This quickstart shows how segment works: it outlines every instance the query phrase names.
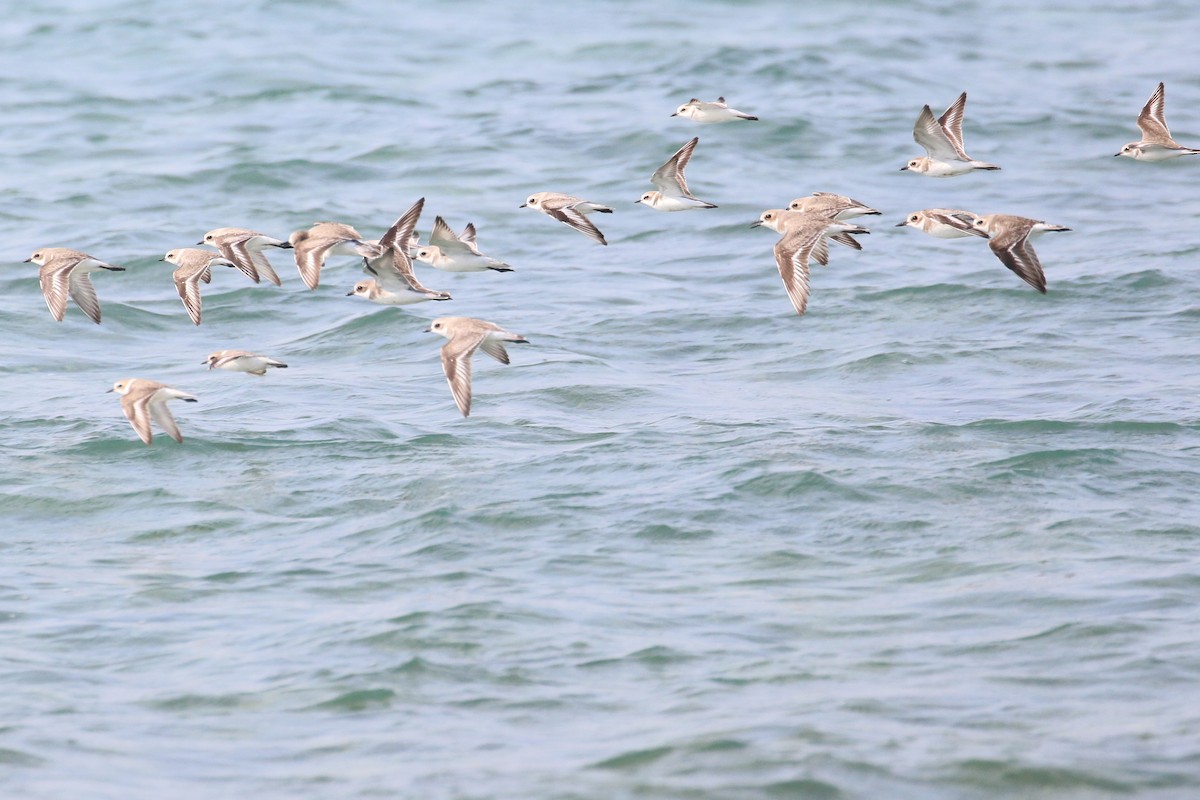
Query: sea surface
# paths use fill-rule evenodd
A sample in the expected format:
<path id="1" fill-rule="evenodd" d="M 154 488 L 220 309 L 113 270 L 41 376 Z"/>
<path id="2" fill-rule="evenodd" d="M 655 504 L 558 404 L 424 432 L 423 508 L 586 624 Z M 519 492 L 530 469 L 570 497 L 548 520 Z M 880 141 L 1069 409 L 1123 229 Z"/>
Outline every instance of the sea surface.
<path id="1" fill-rule="evenodd" d="M 1200 146 L 1200 21 L 1191 2 L 595 2 L 544 3 L 228 0 L 194 3 L 55 0 L 7 6 L 0 27 L 0 748 L 0 797 L 18 800 L 725 799 L 1198 798 L 1200 785 L 1200 157 L 1147 165 L 1115 157 L 1159 80 L 1175 138 Z M 421 196 L 424 232 L 440 214 L 456 229 L 475 222 L 482 251 L 513 264 L 514 273 L 445 274 L 418 263 L 417 277 L 454 300 L 388 309 L 345 295 L 362 275 L 353 258 L 331 257 L 316 291 L 305 290 L 286 251 L 271 252 L 281 289 L 220 269 L 204 292 L 204 324 L 189 322 L 161 256 L 219 226 L 246 226 L 281 238 L 318 220 L 344 221 L 375 238 Z M 859 252 L 839 247 L 814 271 L 808 315 L 794 315 L 773 261 L 774 233 L 750 226 L 760 212 L 814 191 L 843 192 L 881 210 Z M 937 240 L 897 225 L 909 211 L 936 206 L 1029 216 L 1072 228 L 1036 241 L 1050 287 L 1042 297 L 1004 268 L 981 239 Z M 439 366 L 440 337 L 423 331 L 439 315 L 478 316 L 526 336 L 507 367 L 477 355 L 472 417 L 459 416 Z M 72 304 L 61 324 L 49 317 L 29 255 L 42 246 L 72 246 L 129 269 L 93 276 L 105 317 L 97 327 Z M 966 151 L 1004 169 L 937 181 L 898 169 L 921 152 L 910 132 L 924 103 L 938 114 L 966 89 Z M 128 376 L 163 381 L 200 398 L 173 406 L 186 441 L 138 441 L 109 386 Z M 658 165 L 696 134 L 689 186 L 718 209 L 666 215 L 635 204 Z M 570 192 L 616 209 L 592 217 L 610 240 L 605 248 L 520 203 L 539 190 Z M 226 347 L 261 351 L 290 364 L 262 378 L 204 369 L 206 354 Z M 703 127 L 668 115 L 686 99 L 723 97 L 761 121 Z"/>

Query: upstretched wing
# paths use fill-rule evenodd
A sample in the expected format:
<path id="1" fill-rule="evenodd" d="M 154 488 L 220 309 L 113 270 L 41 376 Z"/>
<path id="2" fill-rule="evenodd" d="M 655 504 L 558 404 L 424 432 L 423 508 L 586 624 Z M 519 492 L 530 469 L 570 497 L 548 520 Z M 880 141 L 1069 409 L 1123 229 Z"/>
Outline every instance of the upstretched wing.
<path id="1" fill-rule="evenodd" d="M 1142 133 L 1143 142 L 1174 147 L 1178 146 L 1171 136 L 1165 120 L 1165 90 L 1164 83 L 1160 82 L 1140 113 L 1137 124 Z"/>
<path id="2" fill-rule="evenodd" d="M 673 197 L 682 197 L 690 199 L 696 199 L 690 192 L 686 182 L 685 171 L 687 165 L 698 142 L 698 137 L 695 137 L 684 145 L 669 159 L 652 174 L 651 181 L 663 195 Z"/>
<path id="3" fill-rule="evenodd" d="M 953 142 L 949 139 L 943 127 L 933 115 L 929 106 L 925 104 L 914 127 L 913 135 L 916 142 L 924 148 L 930 158 L 941 161 L 948 161 L 961 160 L 959 153 Z"/>
<path id="4" fill-rule="evenodd" d="M 424 205 L 424 198 L 420 198 L 395 222 L 381 238 L 379 242 L 380 255 L 365 259 L 364 272 L 373 275 L 381 286 L 390 291 L 411 291 L 430 294 L 439 294 L 422 285 L 414 276 L 412 261 L 408 253 L 408 245 Z"/>
<path id="5" fill-rule="evenodd" d="M 457 255 L 477 254 L 474 245 L 474 226 L 468 225 L 470 236 L 467 240 L 457 236 L 441 216 L 437 216 L 429 238 L 429 244 L 436 246 L 448 257 L 452 259 Z"/>
<path id="6" fill-rule="evenodd" d="M 966 154 L 963 146 L 962 129 L 967 94 L 965 90 L 946 110 L 937 121 L 960 160 L 970 160 Z"/>

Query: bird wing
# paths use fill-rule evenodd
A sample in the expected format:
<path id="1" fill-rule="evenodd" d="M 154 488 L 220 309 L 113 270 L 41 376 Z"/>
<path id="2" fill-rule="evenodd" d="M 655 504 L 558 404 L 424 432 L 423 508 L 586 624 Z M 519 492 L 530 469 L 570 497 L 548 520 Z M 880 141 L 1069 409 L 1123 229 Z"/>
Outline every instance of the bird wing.
<path id="1" fill-rule="evenodd" d="M 263 252 L 250 249 L 247 245 L 248 240 L 257 234 L 252 233 L 241 238 L 225 241 L 218 245 L 221 254 L 255 282 L 259 282 L 260 277 L 264 277 L 275 285 L 281 285 L 281 281 Z"/>
<path id="2" fill-rule="evenodd" d="M 77 270 L 70 273 L 68 281 L 68 288 L 71 297 L 90 319 L 99 324 L 101 320 L 101 311 L 97 295 L 88 273 Z"/>
<path id="3" fill-rule="evenodd" d="M 380 286 L 390 291 L 413 291 L 421 293 L 437 293 L 421 284 L 415 276 L 410 258 L 401 249 L 389 248 L 382 256 L 367 260 L 363 271 L 375 277 Z"/>
<path id="4" fill-rule="evenodd" d="M 201 294 L 199 284 L 200 280 L 211 281 L 211 269 L 206 267 L 193 273 L 180 275 L 178 269 L 173 276 L 178 293 L 191 319 L 195 325 L 200 325 L 202 308 Z"/>
<path id="5" fill-rule="evenodd" d="M 966 154 L 963 146 L 962 129 L 967 93 L 963 92 L 946 110 L 938 120 L 939 124 L 960 160 L 971 160 Z"/>
<path id="6" fill-rule="evenodd" d="M 39 279 L 46 303 L 54 319 L 61 322 L 65 314 L 69 290 L 70 272 L 75 267 L 74 263 L 60 263 L 52 262 L 40 268 Z"/>
<path id="7" fill-rule="evenodd" d="M 990 235 L 972 225 L 974 216 L 968 212 L 937 212 L 931 211 L 927 214 L 931 220 L 963 232 L 987 239 Z"/>
<path id="8" fill-rule="evenodd" d="M 1156 90 L 1149 99 L 1139 115 L 1137 124 L 1142 133 L 1143 142 L 1174 147 L 1178 146 L 1171 136 L 1165 120 L 1165 85 L 1160 81 Z"/>
<path id="9" fill-rule="evenodd" d="M 141 392 L 135 393 L 131 392 L 121 397 L 121 405 L 124 413 L 135 431 L 144 443 L 150 444 L 153 438 L 150 421 L 151 421 L 149 405 L 153 392 Z"/>
<path id="10" fill-rule="evenodd" d="M 813 226 L 793 230 L 779 240 L 774 249 L 777 265 L 786 290 L 797 314 L 803 315 L 806 310 L 809 294 L 809 258 L 819 242 L 823 240 L 823 229 Z"/>
<path id="11" fill-rule="evenodd" d="M 930 158 L 941 161 L 947 161 L 960 160 L 959 153 L 941 125 L 933 115 L 929 106 L 925 104 L 914 127 L 913 136 L 915 141 L 923 147 Z"/>
<path id="12" fill-rule="evenodd" d="M 989 246 L 1002 263 L 1027 283 L 1042 293 L 1046 294 L 1046 282 L 1043 270 L 1036 253 L 1027 240 L 1033 223 L 1029 221 L 1026 225 L 1015 227 L 990 239 Z"/>
<path id="13" fill-rule="evenodd" d="M 429 244 L 436 246 L 449 258 L 453 259 L 456 253 L 460 255 L 474 252 L 474 226 L 469 226 L 473 236 L 468 240 L 460 239 L 441 216 L 437 216 L 432 230 L 429 237 Z"/>
<path id="14" fill-rule="evenodd" d="M 316 289 L 319 284 L 320 274 L 328 251 L 333 247 L 344 241 L 354 241 L 350 239 L 311 237 L 307 237 L 296 243 L 293 250 L 295 262 L 302 280 L 309 289 Z"/>
<path id="15" fill-rule="evenodd" d="M 686 182 L 685 171 L 687 165 L 698 142 L 698 137 L 695 137 L 684 145 L 651 175 L 651 181 L 663 195 L 671 197 L 682 197 L 692 199 L 696 199 L 690 192 Z"/>
<path id="16" fill-rule="evenodd" d="M 177 442 L 182 443 L 183 437 L 173 416 L 167 405 L 167 397 L 162 396 L 162 389 L 147 396 L 147 405 L 153 421 L 157 423 L 161 429 Z"/>
<path id="17" fill-rule="evenodd" d="M 476 245 L 477 232 L 473 223 L 468 223 L 464 228 L 458 239 L 463 242 L 472 245 Z"/>
<path id="18" fill-rule="evenodd" d="M 486 332 L 456 336 L 440 349 L 443 369 L 456 404 L 464 417 L 469 416 L 471 401 L 471 355 L 482 344 L 486 337 Z"/>
<path id="19" fill-rule="evenodd" d="M 591 239 L 603 245 L 608 245 L 601 231 L 582 213 L 572 206 L 564 206 L 560 208 L 546 208 L 547 213 L 552 217 L 566 224 L 582 233 Z"/>
<path id="20" fill-rule="evenodd" d="M 491 357 L 503 364 L 508 365 L 510 362 L 506 349 L 500 340 L 485 337 L 478 347 L 484 352 Z"/>

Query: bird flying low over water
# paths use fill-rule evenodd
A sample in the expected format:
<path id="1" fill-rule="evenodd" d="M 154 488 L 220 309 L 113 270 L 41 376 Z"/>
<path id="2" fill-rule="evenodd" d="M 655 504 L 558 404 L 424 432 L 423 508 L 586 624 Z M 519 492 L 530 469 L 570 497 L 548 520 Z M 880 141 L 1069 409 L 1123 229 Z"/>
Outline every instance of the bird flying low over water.
<path id="1" fill-rule="evenodd" d="M 99 270 L 114 271 L 125 271 L 124 267 L 108 264 L 80 251 L 67 248 L 41 248 L 33 253 L 25 262 L 39 265 L 39 280 L 46 304 L 55 320 L 61 322 L 65 317 L 68 295 L 76 304 L 94 323 L 101 323 L 101 312 L 98 298 L 88 273 Z"/>
<path id="2" fill-rule="evenodd" d="M 529 343 L 523 336 L 509 332 L 488 321 L 464 317 L 442 317 L 434 320 L 426 331 L 440 334 L 449 340 L 441 349 L 441 358 L 444 372 L 456 403 L 463 416 L 469 416 L 472 396 L 471 381 L 471 357 L 477 349 L 482 351 L 506 366 L 510 362 L 504 343 Z"/>
<path id="3" fill-rule="evenodd" d="M 1018 216 L 1002 214 L 991 214 L 974 218 L 972 225 L 990 236 L 989 246 L 1000 261 L 1023 280 L 1042 294 L 1046 293 L 1046 281 L 1040 261 L 1029 241 L 1046 232 L 1059 232 L 1070 231 L 1067 227 Z"/>
<path id="4" fill-rule="evenodd" d="M 672 212 L 704 208 L 717 208 L 714 204 L 700 200 L 693 195 L 688 188 L 685 176 L 685 169 L 699 140 L 696 136 L 684 145 L 651 175 L 651 181 L 658 190 L 645 193 L 637 202 L 659 211 Z"/>
<path id="5" fill-rule="evenodd" d="M 283 249 L 292 249 L 292 244 L 248 229 L 232 227 L 224 227 L 207 232 L 198 245 L 209 245 L 217 248 L 224 257 L 237 265 L 239 269 L 257 283 L 263 277 L 275 285 L 281 285 L 281 280 L 262 251 L 268 246 Z"/>
<path id="6" fill-rule="evenodd" d="M 432 290 L 423 286 L 415 276 L 408 250 L 411 236 L 424 205 L 424 198 L 419 198 L 393 225 L 378 242 L 367 244 L 374 250 L 373 254 L 364 256 L 364 272 L 373 277 L 357 283 L 346 296 L 357 295 L 380 305 L 406 305 L 433 300 L 452 300 L 450 293 Z"/>
<path id="7" fill-rule="evenodd" d="M 764 212 L 753 226 L 769 227 L 782 235 L 774 247 L 777 268 L 797 315 L 803 315 L 806 311 L 809 295 L 809 265 L 810 259 L 824 265 L 828 263 L 828 239 L 838 235 L 859 234 L 869 234 L 868 230 L 853 223 L 837 220 L 825 215 L 805 212 L 789 212 L 776 209 Z M 861 249 L 856 241 L 854 247 Z"/>
<path id="8" fill-rule="evenodd" d="M 141 440 L 148 445 L 152 442 L 153 436 L 151 428 L 152 420 L 177 442 L 182 443 L 183 437 L 166 402 L 172 399 L 179 399 L 188 402 L 199 402 L 193 396 L 156 381 L 144 379 L 124 379 L 116 382 L 108 392 L 114 392 L 120 395 L 122 410 Z"/>
<path id="9" fill-rule="evenodd" d="M 1164 83 L 1160 82 L 1155 91 L 1142 109 L 1137 122 L 1143 138 L 1139 141 L 1126 144 L 1115 156 L 1124 156 L 1141 161 L 1162 161 L 1185 155 L 1198 154 L 1200 150 L 1179 145 L 1171 136 L 1165 120 L 1165 90 Z"/>
<path id="10" fill-rule="evenodd" d="M 452 272 L 482 272 L 486 271 L 513 272 L 509 265 L 481 253 L 476 243 L 476 229 L 472 223 L 468 223 L 461 234 L 456 235 L 441 216 L 437 216 L 427 244 L 408 249 L 412 257 L 437 269 Z"/>
<path id="11" fill-rule="evenodd" d="M 521 208 L 529 207 L 541 211 L 552 218 L 570 226 L 602 245 L 608 245 L 604 236 L 599 230 L 585 215 L 591 212 L 612 213 L 612 209 L 574 196 L 553 192 L 539 192 L 529 196 Z"/>
<path id="12" fill-rule="evenodd" d="M 908 215 L 904 221 L 897 223 L 895 227 L 912 227 L 933 237 L 947 239 L 972 237 L 989 238 L 989 234 L 984 230 L 973 225 L 977 215 L 971 212 L 959 209 L 932 208 L 914 212 Z"/>
<path id="13" fill-rule="evenodd" d="M 900 171 L 908 170 L 931 177 L 951 177 L 977 170 L 999 170 L 1000 166 L 975 160 L 966 154 L 963 146 L 962 129 L 967 93 L 963 92 L 946 110 L 940 118 L 935 119 L 928 104 L 924 106 L 914 127 L 913 135 L 916 142 L 926 150 L 927 156 L 910 160 Z"/>
<path id="14" fill-rule="evenodd" d="M 727 104 L 724 97 L 720 97 L 714 102 L 705 102 L 693 97 L 686 103 L 680 106 L 670 116 L 678 116 L 703 124 L 715 124 L 732 122 L 738 120 L 757 121 L 758 117 L 730 108 Z"/>

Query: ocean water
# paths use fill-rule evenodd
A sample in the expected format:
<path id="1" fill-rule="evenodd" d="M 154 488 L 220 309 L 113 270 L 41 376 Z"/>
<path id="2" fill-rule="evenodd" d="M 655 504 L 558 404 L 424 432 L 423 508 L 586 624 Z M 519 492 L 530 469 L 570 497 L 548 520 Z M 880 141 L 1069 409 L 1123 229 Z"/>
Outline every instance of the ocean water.
<path id="1" fill-rule="evenodd" d="M 10 7 L 1 22 L 0 353 L 0 796 L 8 798 L 874 798 L 1193 798 L 1200 789 L 1200 562 L 1200 180 L 1200 160 L 1145 164 L 1113 158 L 1160 79 L 1175 138 L 1200 144 L 1195 12 L 1189 3 L 759 2 L 386 3 L 381 0 L 219 0 L 198 4 L 65 0 Z M 218 226 L 246 226 L 277 236 L 331 218 L 377 236 L 418 197 L 457 229 L 474 221 L 482 250 L 515 266 L 513 274 L 416 273 L 453 301 L 385 309 L 345 295 L 361 274 L 351 258 L 330 258 L 317 291 L 304 290 L 286 252 L 269 254 L 285 285 L 253 285 L 229 269 L 204 288 L 204 325 L 190 324 L 160 257 Z M 748 227 L 761 211 L 816 190 L 848 194 L 881 209 L 861 252 L 835 247 L 829 267 L 814 267 L 808 315 L 794 315 L 773 262 L 774 233 Z M 1037 241 L 1050 293 L 1031 291 L 976 240 L 939 241 L 894 224 L 931 205 L 1030 216 L 1072 228 Z M 444 313 L 485 318 L 526 336 L 507 367 L 476 357 L 472 417 L 456 413 L 427 324 Z M 48 316 L 28 254 L 41 246 L 74 246 L 129 270 L 94 276 L 105 319 L 96 327 L 73 304 L 60 324 Z M 1004 170 L 936 181 L 898 170 L 918 154 L 910 129 L 923 103 L 939 113 L 967 89 L 966 150 Z M 162 380 L 200 398 L 175 409 L 186 442 L 140 443 L 106 389 L 125 376 Z M 664 215 L 635 204 L 655 167 L 696 134 L 689 185 L 719 209 Z M 519 203 L 536 190 L 567 191 L 616 208 L 594 218 L 611 243 L 604 248 Z M 668 115 L 687 98 L 722 96 L 762 121 L 704 127 Z M 261 378 L 204 369 L 207 353 L 235 346 L 269 353 L 291 365 Z"/>

